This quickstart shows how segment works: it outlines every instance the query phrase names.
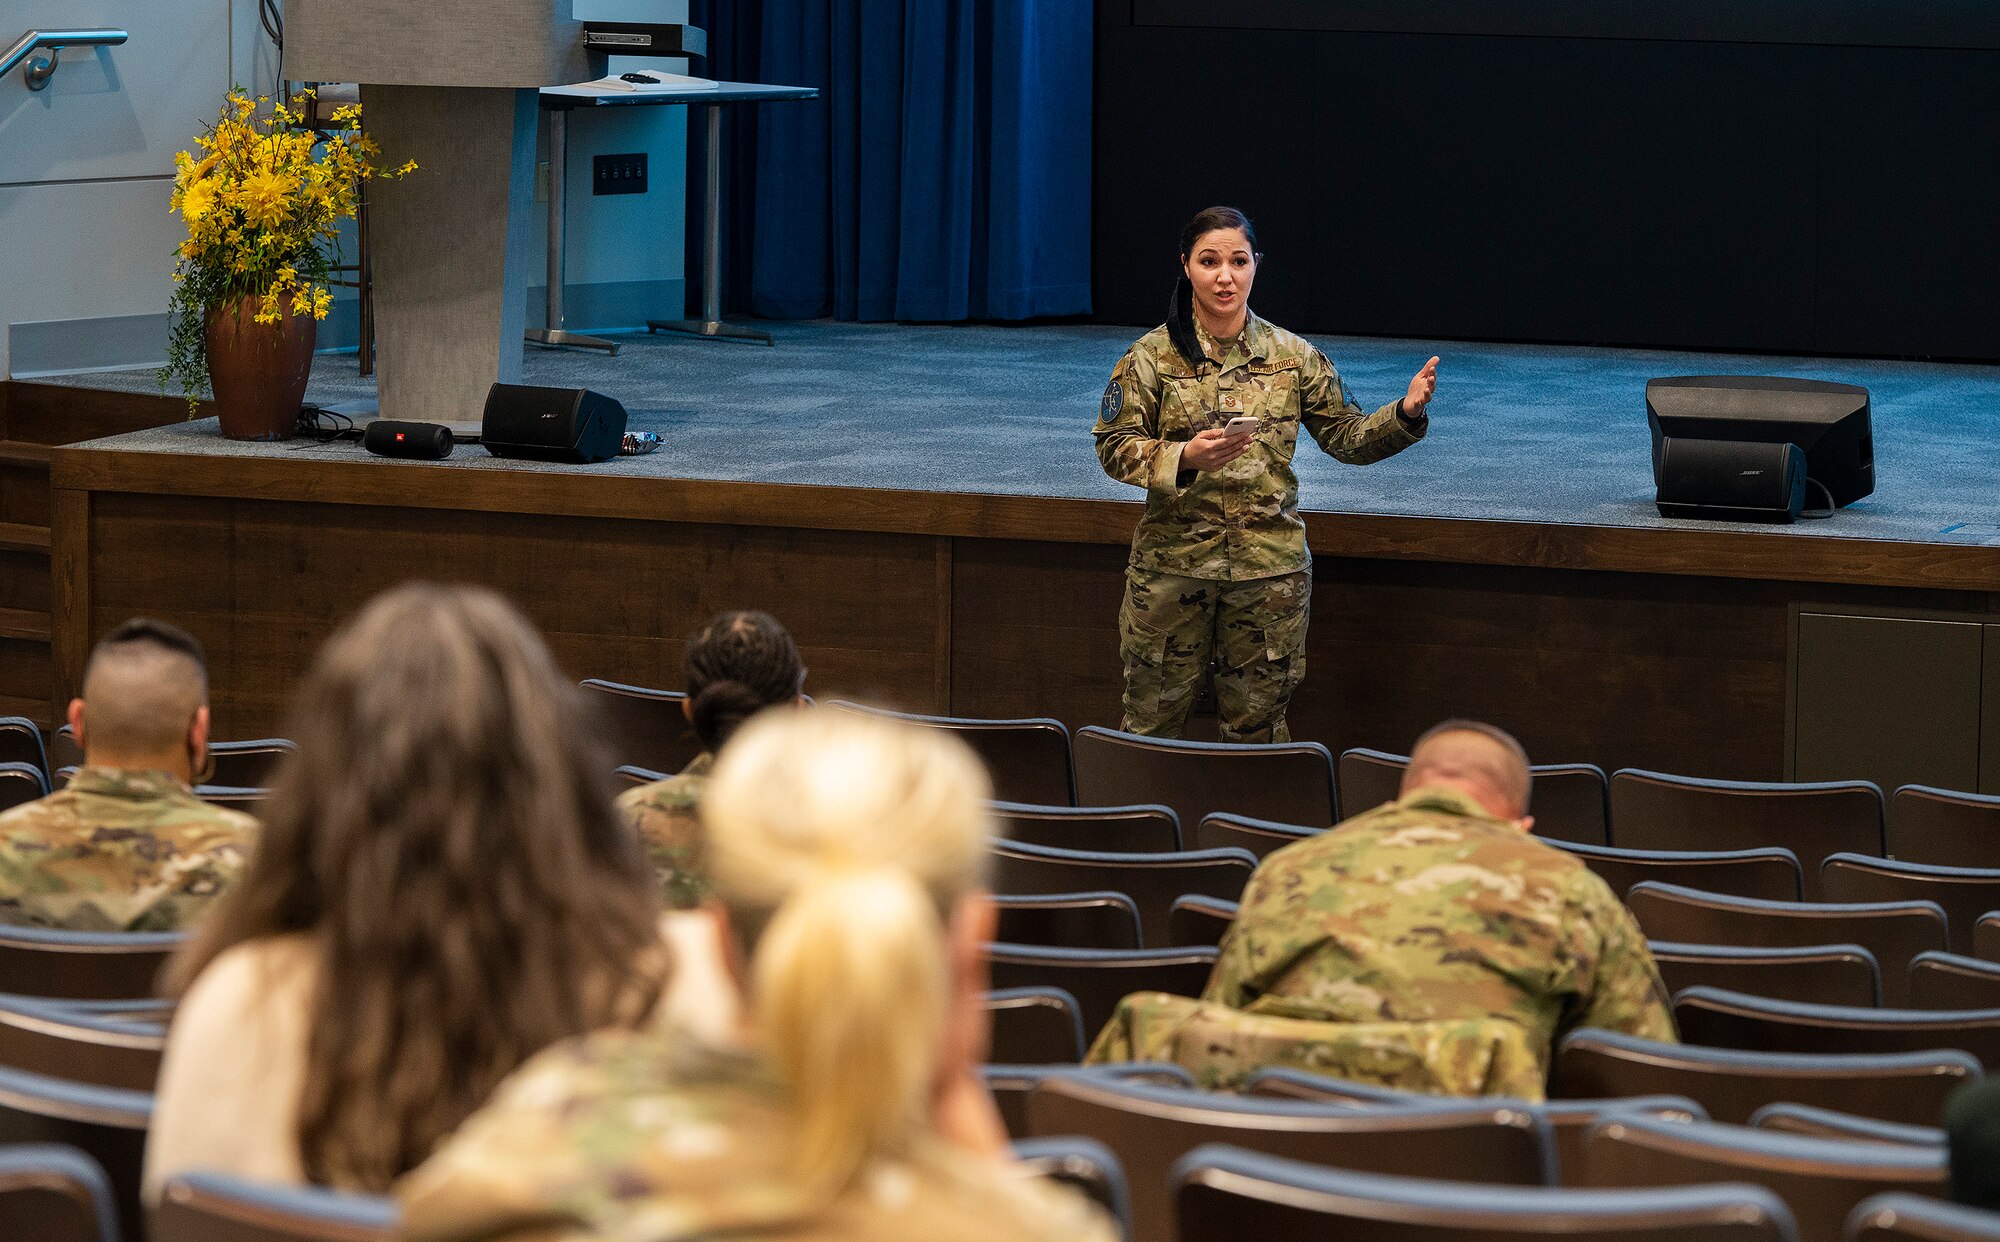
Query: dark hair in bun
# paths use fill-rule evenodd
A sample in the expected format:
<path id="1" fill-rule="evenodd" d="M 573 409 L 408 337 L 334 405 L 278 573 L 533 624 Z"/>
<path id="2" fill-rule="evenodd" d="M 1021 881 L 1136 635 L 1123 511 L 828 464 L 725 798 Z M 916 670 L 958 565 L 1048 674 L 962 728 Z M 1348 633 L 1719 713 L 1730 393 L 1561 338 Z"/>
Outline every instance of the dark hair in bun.
<path id="1" fill-rule="evenodd" d="M 690 698 L 690 715 L 694 732 L 707 751 L 719 749 L 742 723 L 768 706 L 794 701 L 800 693 L 806 671 L 791 635 L 771 616 L 759 611 L 733 611 L 719 614 L 688 639 L 684 657 L 685 688 Z"/>

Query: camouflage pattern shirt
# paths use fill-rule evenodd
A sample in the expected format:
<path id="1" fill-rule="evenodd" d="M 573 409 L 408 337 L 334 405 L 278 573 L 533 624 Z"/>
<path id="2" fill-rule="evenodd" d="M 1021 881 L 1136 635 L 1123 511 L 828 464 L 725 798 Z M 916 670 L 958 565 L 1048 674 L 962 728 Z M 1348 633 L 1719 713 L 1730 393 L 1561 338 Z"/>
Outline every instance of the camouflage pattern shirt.
<path id="1" fill-rule="evenodd" d="M 719 1238 L 807 1242 L 1114 1242 L 1111 1222 L 1079 1195 L 931 1138 L 898 1160 L 877 1160 L 832 1202 L 808 1196 L 793 1183 L 786 1164 L 793 1124 L 783 1089 L 747 1054 L 714 1049 L 669 1026 L 639 1033 L 607 1032 L 558 1044 L 529 1061 L 423 1165 L 399 1184 L 400 1237 L 411 1242 L 473 1242 L 477 1240 L 651 1242 Z"/>
<path id="2" fill-rule="evenodd" d="M 73 930 L 102 931 L 171 931 L 183 929 L 238 874 L 255 840 L 259 823 L 249 816 L 201 802 L 187 785 L 166 772 L 81 767 L 67 788 L 0 814 L 0 921 Z"/>
<path id="3" fill-rule="evenodd" d="M 700 905 L 707 895 L 707 885 L 702 869 L 702 831 L 698 814 L 700 797 L 714 763 L 711 753 L 699 754 L 680 774 L 622 792 L 617 802 L 641 837 L 658 878 L 663 902 L 667 909 L 691 909 Z"/>
<path id="4" fill-rule="evenodd" d="M 1430 1021 L 1488 1016 L 1512 1019 L 1527 1028 L 1542 1057 L 1573 1027 L 1603 1027 L 1665 1042 L 1676 1038 L 1668 996 L 1641 931 L 1607 885 L 1578 859 L 1489 816 L 1476 802 L 1452 789 L 1425 788 L 1267 856 L 1250 882 L 1203 999 L 1243 1010 L 1349 1022 Z"/>
<path id="5" fill-rule="evenodd" d="M 1197 324 L 1196 335 L 1207 358 L 1190 366 L 1174 348 L 1164 325 L 1137 340 L 1112 371 L 1094 431 L 1099 460 L 1110 477 L 1147 489 L 1146 509 L 1135 534 L 1130 564 L 1136 568 L 1190 578 L 1239 581 L 1297 572 L 1310 565 L 1292 461 L 1301 426 L 1326 452 L 1345 463 L 1368 464 L 1391 456 L 1424 437 L 1428 419 L 1403 420 L 1394 401 L 1368 414 L 1357 405 L 1326 356 L 1302 338 L 1250 315 L 1241 336 L 1219 343 Z M 1196 434 L 1242 415 L 1260 419 L 1249 450 L 1216 472 L 1181 469 L 1182 446 Z"/>

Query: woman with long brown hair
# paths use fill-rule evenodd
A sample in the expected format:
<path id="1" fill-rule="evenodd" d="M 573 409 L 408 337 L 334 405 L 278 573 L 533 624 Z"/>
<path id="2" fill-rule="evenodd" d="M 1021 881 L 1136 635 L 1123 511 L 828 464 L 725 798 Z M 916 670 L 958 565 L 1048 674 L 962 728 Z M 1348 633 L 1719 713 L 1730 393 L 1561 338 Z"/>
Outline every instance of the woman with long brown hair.
<path id="1" fill-rule="evenodd" d="M 660 1002 L 669 965 L 649 865 L 612 803 L 611 762 L 541 640 L 515 608 L 485 589 L 411 584 L 379 596 L 325 646 L 299 690 L 289 730 L 299 748 L 276 778 L 260 842 L 244 873 L 170 967 L 170 990 L 183 996 L 167 1049 L 147 1156 L 147 1190 L 184 1168 L 219 1168 L 253 1177 L 383 1192 L 476 1108 L 499 1081 L 537 1050 L 571 1034 L 641 1023 Z"/>

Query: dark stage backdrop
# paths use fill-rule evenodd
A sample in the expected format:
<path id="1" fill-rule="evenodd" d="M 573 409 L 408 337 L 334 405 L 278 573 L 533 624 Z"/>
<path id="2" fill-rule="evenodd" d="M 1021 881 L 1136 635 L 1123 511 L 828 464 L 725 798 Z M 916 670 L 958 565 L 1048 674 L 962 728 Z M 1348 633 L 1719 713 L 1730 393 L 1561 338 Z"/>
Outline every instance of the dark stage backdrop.
<path id="1" fill-rule="evenodd" d="M 2000 360 L 2000 208 L 2000 5 L 1986 0 L 1652 0 L 1097 0 L 1093 247 L 1095 317 L 1104 322 L 1149 326 L 1163 318 L 1179 227 L 1200 206 L 1229 201 L 1251 213 L 1267 256 L 1255 299 L 1260 314 L 1296 330 L 1330 333 Z"/>

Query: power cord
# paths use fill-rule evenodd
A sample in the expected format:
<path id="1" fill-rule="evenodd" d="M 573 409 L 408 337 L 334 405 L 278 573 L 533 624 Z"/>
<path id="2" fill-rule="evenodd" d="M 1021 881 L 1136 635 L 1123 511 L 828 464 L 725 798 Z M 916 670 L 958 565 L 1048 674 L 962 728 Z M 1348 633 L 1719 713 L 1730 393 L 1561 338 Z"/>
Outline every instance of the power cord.
<path id="1" fill-rule="evenodd" d="M 301 409 L 295 433 L 300 437 L 321 444 L 330 444 L 342 438 L 356 433 L 356 424 L 351 417 L 314 404 L 307 404 Z"/>
<path id="2" fill-rule="evenodd" d="M 1836 508 L 1829 489 L 1821 481 L 1808 477 L 1805 483 L 1809 489 L 1816 488 L 1825 499 L 1826 505 L 1825 509 L 1807 509 L 1801 511 L 1800 517 L 1808 519 L 1825 519 L 1833 516 Z"/>

